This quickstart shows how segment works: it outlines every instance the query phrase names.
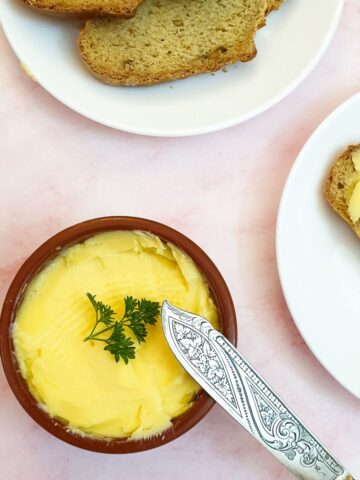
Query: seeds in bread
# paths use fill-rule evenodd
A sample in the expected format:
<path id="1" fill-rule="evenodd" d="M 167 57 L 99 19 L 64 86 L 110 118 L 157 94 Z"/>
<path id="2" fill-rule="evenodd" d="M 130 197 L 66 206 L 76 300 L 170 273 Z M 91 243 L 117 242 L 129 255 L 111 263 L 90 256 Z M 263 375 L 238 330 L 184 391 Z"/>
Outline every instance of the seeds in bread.
<path id="1" fill-rule="evenodd" d="M 87 21 L 78 39 L 78 45 L 83 60 L 93 75 L 106 83 L 117 85 L 148 85 L 187 77 L 195 74 L 219 70 L 226 65 L 240 61 L 249 61 L 257 55 L 254 40 L 255 33 L 264 20 L 267 0 L 145 0 L 139 7 L 135 16 L 130 20 L 114 19 L 96 19 Z"/>
<path id="2" fill-rule="evenodd" d="M 126 18 L 134 15 L 137 7 L 141 2 L 143 0 L 23 0 L 25 4 L 43 13 L 64 15 L 85 16 L 91 17 L 94 16 L 118 16 Z"/>
<path id="3" fill-rule="evenodd" d="M 350 217 L 348 210 L 351 196 L 357 183 L 360 179 L 359 173 L 355 168 L 353 160 L 353 154 L 356 152 L 360 153 L 360 144 L 356 145 L 350 145 L 338 158 L 332 168 L 325 183 L 324 190 L 325 197 L 335 212 L 343 218 L 360 238 L 360 220 L 353 222 Z"/>

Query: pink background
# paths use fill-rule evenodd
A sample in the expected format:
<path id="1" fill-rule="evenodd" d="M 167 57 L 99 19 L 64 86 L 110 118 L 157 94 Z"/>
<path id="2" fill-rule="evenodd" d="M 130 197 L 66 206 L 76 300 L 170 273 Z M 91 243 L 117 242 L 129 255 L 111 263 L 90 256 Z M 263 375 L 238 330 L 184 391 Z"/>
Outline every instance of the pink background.
<path id="1" fill-rule="evenodd" d="M 84 219 L 108 215 L 135 215 L 161 221 L 183 232 L 204 248 L 221 270 L 232 292 L 238 315 L 240 349 L 329 448 L 356 476 L 360 476 L 360 402 L 339 386 L 314 358 L 296 329 L 285 304 L 277 275 L 274 244 L 276 214 L 282 189 L 292 163 L 310 134 L 333 109 L 360 89 L 360 6 L 358 0 L 348 0 L 337 32 L 328 50 L 314 71 L 296 91 L 274 108 L 247 123 L 215 134 L 183 139 L 148 138 L 115 131 L 92 122 L 67 109 L 24 74 L 2 33 L 0 37 L 1 76 L 0 132 L 0 195 L 1 203 L 0 296 L 2 300 L 13 276 L 24 259 L 42 242 L 61 229 Z M 0 477 L 5 480 L 74 480 L 122 478 L 179 480 L 183 478 L 217 480 L 232 478 L 259 480 L 292 479 L 274 459 L 217 406 L 200 424 L 177 441 L 153 451 L 127 456 L 111 456 L 81 451 L 54 438 L 37 426 L 22 409 L 14 398 L 0 368 Z"/>

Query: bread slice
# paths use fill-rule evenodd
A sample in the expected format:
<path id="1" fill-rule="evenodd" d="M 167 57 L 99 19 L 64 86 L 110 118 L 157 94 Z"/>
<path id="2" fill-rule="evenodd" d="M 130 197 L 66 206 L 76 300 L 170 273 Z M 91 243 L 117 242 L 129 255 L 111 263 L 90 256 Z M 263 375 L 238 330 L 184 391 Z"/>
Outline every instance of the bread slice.
<path id="1" fill-rule="evenodd" d="M 105 16 L 118 16 L 127 18 L 133 16 L 135 13 L 136 9 L 142 0 L 23 0 L 25 4 L 35 9 L 44 13 L 66 15 L 72 15 L 82 17 Z"/>
<path id="2" fill-rule="evenodd" d="M 283 4 L 285 0 L 267 0 L 267 7 L 266 12 L 269 13 L 274 10 L 278 10 L 282 4 Z"/>
<path id="3" fill-rule="evenodd" d="M 324 193 L 325 197 L 335 212 L 343 218 L 360 238 L 360 220 L 354 223 L 351 219 L 348 210 L 350 199 L 356 184 L 359 180 L 359 173 L 355 168 L 353 161 L 353 153 L 359 151 L 360 153 L 360 144 L 356 145 L 350 145 L 339 157 L 331 169 L 324 186 Z"/>
<path id="4" fill-rule="evenodd" d="M 83 60 L 94 76 L 108 84 L 129 86 L 153 84 L 178 79 L 205 72 L 213 72 L 238 61 L 249 61 L 257 55 L 254 40 L 255 33 L 264 20 L 267 0 L 145 0 L 140 6 L 134 18 L 129 20 L 115 19 L 96 19 L 87 21 L 78 39 L 78 46 Z"/>

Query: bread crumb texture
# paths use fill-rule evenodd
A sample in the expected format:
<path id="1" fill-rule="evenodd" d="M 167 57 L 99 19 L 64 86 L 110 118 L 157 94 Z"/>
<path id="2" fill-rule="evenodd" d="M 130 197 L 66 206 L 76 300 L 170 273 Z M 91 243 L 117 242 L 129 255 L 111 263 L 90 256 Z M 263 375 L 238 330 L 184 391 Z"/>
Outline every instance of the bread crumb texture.
<path id="1" fill-rule="evenodd" d="M 351 227 L 360 238 L 360 220 L 353 222 L 350 217 L 348 211 L 351 196 L 357 183 L 359 182 L 360 178 L 359 172 L 355 168 L 353 161 L 353 154 L 356 152 L 360 152 L 360 144 L 356 145 L 349 145 L 345 151 L 340 155 L 331 169 L 324 186 L 324 194 L 326 199 L 336 213 L 342 217 Z"/>
<path id="2" fill-rule="evenodd" d="M 266 10 L 268 14 L 269 13 L 274 10 L 278 10 L 282 4 L 283 4 L 285 0 L 267 0 L 267 6 Z"/>
<path id="3" fill-rule="evenodd" d="M 120 18 L 88 20 L 78 39 L 79 50 L 85 63 L 92 73 L 106 83 L 118 85 L 147 85 L 186 77 L 199 73 L 217 71 L 226 65 L 241 61 L 245 62 L 254 58 L 256 54 L 254 39 L 256 31 L 263 24 L 268 0 L 145 0 L 140 6 L 133 18 L 126 20 Z"/>

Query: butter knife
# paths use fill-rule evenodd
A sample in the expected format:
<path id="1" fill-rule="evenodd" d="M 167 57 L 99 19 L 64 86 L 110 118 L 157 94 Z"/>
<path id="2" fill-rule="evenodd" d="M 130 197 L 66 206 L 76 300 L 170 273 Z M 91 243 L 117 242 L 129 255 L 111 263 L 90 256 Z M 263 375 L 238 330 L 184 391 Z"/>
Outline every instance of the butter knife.
<path id="1" fill-rule="evenodd" d="M 204 318 L 177 308 L 165 301 L 162 308 L 162 323 L 165 336 L 175 357 L 204 390 L 283 464 L 286 468 L 298 478 L 304 480 L 354 480 L 350 474 L 321 444 L 289 409 L 279 397 L 235 348 L 231 343 Z"/>

